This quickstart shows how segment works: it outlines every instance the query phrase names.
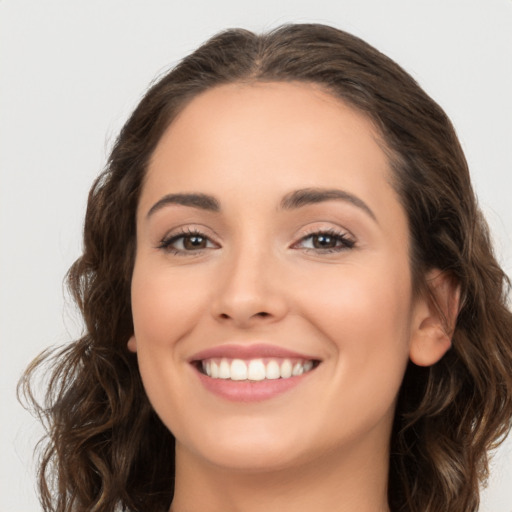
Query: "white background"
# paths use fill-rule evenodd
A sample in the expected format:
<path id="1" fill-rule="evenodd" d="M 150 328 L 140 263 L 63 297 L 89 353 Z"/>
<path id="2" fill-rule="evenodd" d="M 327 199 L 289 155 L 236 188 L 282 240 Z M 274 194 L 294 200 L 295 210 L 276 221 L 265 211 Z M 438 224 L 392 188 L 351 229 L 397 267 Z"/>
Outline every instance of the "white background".
<path id="1" fill-rule="evenodd" d="M 447 112 L 454 123 L 468 157 L 476 189 L 495 236 L 497 253 L 508 274 L 512 273 L 512 57 L 512 0 L 251 0 L 198 0 L 174 1 L 138 0 L 0 0 L 0 391 L 1 402 L 0 459 L 0 511 L 5 512 L 34 512 L 40 510 L 35 494 L 33 447 L 41 432 L 36 422 L 15 400 L 15 385 L 26 364 L 44 347 L 74 338 L 80 330 L 80 319 L 63 295 L 62 280 L 68 267 L 80 253 L 81 228 L 89 185 L 104 163 L 114 137 L 151 80 L 220 29 L 236 26 L 262 31 L 286 22 L 324 22 L 361 36 L 407 69 Z M 512 512 L 512 439 L 497 452 L 489 488 L 483 494 L 482 512 Z"/>

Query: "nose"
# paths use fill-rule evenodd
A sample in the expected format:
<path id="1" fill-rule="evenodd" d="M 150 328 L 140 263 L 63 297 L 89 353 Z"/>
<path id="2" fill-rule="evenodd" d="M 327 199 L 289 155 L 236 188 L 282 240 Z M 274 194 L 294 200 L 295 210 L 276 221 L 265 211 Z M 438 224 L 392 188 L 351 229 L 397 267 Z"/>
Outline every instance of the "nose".
<path id="1" fill-rule="evenodd" d="M 263 250 L 245 248 L 225 261 L 222 271 L 218 275 L 218 282 L 212 302 L 212 313 L 216 321 L 233 325 L 239 328 L 247 328 L 279 321 L 287 314 L 288 306 L 283 279 L 277 260 L 271 253 Z"/>

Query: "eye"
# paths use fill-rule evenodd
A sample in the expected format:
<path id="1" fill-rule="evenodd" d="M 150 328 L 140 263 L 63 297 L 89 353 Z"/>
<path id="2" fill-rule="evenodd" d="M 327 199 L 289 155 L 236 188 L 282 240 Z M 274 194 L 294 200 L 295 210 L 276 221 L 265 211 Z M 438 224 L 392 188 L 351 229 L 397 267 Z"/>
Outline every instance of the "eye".
<path id="1" fill-rule="evenodd" d="M 197 252 L 202 250 L 215 248 L 219 246 L 213 242 L 204 234 L 198 231 L 192 230 L 188 230 L 188 231 L 170 235 L 163 239 L 158 247 L 159 248 L 175 254 L 181 254 L 189 252 Z"/>
<path id="2" fill-rule="evenodd" d="M 327 231 L 321 231 L 309 234 L 300 239 L 294 246 L 294 248 L 300 248 L 313 251 L 322 252 L 337 252 L 353 248 L 356 242 L 346 234 L 332 230 Z"/>

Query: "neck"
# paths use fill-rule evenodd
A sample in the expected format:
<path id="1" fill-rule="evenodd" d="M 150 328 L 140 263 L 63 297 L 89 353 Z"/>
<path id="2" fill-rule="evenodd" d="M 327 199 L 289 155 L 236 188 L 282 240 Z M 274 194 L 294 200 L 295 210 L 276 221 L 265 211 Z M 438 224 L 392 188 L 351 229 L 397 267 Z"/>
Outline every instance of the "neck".
<path id="1" fill-rule="evenodd" d="M 177 444 L 175 497 L 169 512 L 190 512 L 199 510 L 203 512 L 260 512 L 264 510 L 268 512 L 325 512 L 389 512 L 387 501 L 387 478 L 389 463 L 389 454 L 369 450 L 364 454 L 357 450 L 324 454 L 305 464 L 268 471 L 224 468 L 213 465 L 189 452 Z"/>

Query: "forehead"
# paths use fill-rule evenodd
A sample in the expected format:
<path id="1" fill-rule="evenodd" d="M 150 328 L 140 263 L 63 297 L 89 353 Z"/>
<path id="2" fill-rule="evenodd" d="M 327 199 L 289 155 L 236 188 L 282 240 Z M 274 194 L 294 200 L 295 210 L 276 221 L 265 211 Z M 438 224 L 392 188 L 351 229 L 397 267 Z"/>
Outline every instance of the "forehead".
<path id="1" fill-rule="evenodd" d="M 236 189 L 247 197 L 256 196 L 258 187 L 267 187 L 267 192 L 282 196 L 292 188 L 319 187 L 341 187 L 359 195 L 370 196 L 389 183 L 390 169 L 388 159 L 382 147 L 381 137 L 368 117 L 316 85 L 294 82 L 225 84 L 209 90 L 194 98 L 179 114 L 164 133 L 151 159 L 142 200 L 148 195 L 155 196 L 158 191 L 189 191 L 200 188 L 202 192 L 216 194 L 219 190 Z"/>
<path id="2" fill-rule="evenodd" d="M 206 91 L 191 100 L 176 117 L 163 135 L 154 155 L 157 158 L 163 146 L 177 146 L 178 144 L 200 142 L 201 146 L 211 141 L 216 148 L 223 139 L 226 144 L 237 142 L 242 145 L 259 138 L 268 145 L 279 145 L 284 151 L 290 143 L 308 142 L 308 146 L 322 138 L 325 145 L 334 142 L 340 143 L 339 135 L 346 137 L 351 134 L 352 143 L 357 138 L 362 142 L 375 142 L 382 144 L 380 134 L 368 116 L 325 90 L 318 84 L 298 82 L 256 82 L 225 84 Z M 332 132 L 332 137 L 327 137 L 328 131 Z M 223 144 L 218 149 L 225 149 Z"/>

